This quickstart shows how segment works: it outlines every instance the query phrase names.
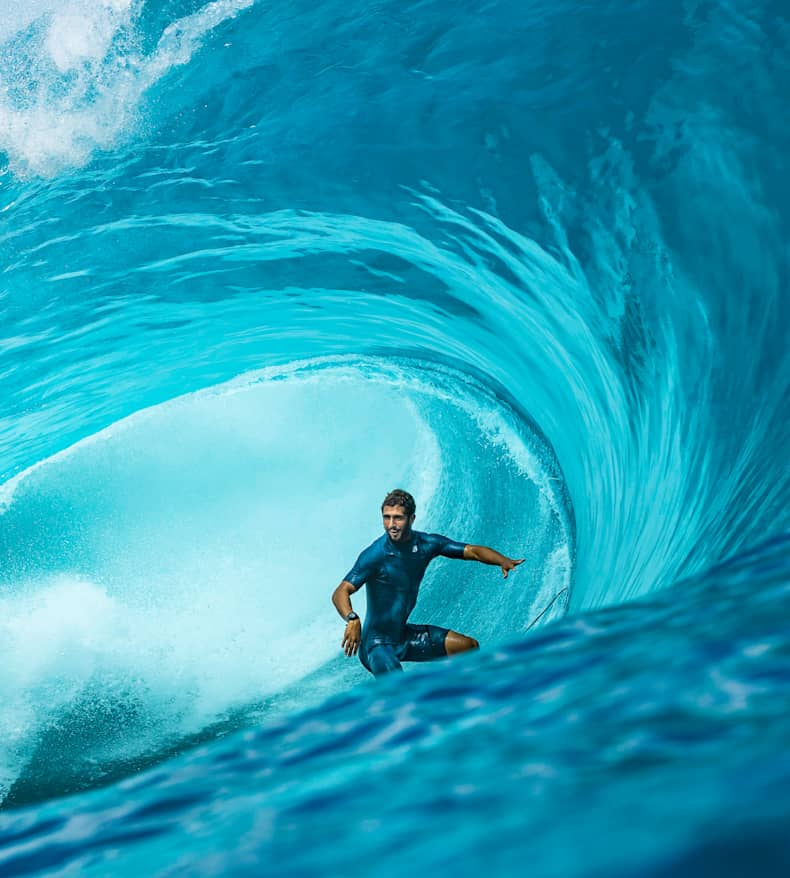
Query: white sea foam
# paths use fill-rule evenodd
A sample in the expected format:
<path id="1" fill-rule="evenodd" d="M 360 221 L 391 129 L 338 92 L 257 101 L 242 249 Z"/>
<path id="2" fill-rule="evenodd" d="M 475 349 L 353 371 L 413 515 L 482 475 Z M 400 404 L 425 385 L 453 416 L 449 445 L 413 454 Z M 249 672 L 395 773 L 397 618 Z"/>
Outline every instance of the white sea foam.
<path id="1" fill-rule="evenodd" d="M 38 1 L 6 18 L 0 32 L 0 85 L 0 151 L 6 154 L 12 171 L 20 175 L 53 176 L 65 168 L 83 166 L 99 150 L 109 148 L 133 134 L 140 123 L 140 106 L 144 93 L 176 67 L 188 63 L 212 30 L 254 4 L 255 0 L 217 0 L 166 27 L 152 53 L 144 54 L 136 25 L 142 4 L 129 0 L 70 0 L 64 3 Z M 24 48 L 31 53 L 30 63 L 10 74 L 9 55 L 20 50 L 8 46 L 10 36 L 32 26 L 35 33 Z"/>

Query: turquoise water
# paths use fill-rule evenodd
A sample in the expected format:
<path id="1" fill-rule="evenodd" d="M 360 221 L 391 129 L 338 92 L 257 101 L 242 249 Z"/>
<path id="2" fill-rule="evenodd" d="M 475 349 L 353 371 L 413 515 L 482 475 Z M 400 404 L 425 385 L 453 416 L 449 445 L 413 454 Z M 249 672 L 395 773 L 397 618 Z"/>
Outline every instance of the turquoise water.
<path id="1" fill-rule="evenodd" d="M 790 17 L 781 2 L 282 4 L 237 0 L 148 3 L 137 0 L 2 1 L 0 33 L 0 875 L 103 875 L 401 875 L 409 869 L 512 875 L 786 875 L 790 866 L 790 631 L 790 342 L 788 297 Z M 377 682 L 339 652 L 341 626 L 328 597 L 361 548 L 378 536 L 380 497 L 398 484 L 417 495 L 417 526 L 528 558 L 504 584 L 497 570 L 445 561 L 431 565 L 414 616 L 478 637 L 481 652 Z"/>

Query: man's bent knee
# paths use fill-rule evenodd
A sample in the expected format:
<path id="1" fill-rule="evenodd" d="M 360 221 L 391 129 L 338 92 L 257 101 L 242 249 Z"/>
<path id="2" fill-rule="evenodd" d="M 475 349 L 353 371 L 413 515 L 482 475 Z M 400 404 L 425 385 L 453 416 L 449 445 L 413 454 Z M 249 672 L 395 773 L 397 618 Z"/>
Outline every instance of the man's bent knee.
<path id="1" fill-rule="evenodd" d="M 479 642 L 474 638 L 459 633 L 454 631 L 449 631 L 445 640 L 445 647 L 448 656 L 467 651 L 479 649 Z"/>

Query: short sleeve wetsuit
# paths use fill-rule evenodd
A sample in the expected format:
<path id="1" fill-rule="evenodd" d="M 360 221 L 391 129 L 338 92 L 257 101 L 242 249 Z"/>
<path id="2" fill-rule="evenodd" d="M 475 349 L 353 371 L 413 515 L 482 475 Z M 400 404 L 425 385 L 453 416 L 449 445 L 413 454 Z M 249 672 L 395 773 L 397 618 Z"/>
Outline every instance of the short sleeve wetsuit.
<path id="1" fill-rule="evenodd" d="M 466 544 L 453 541 L 443 535 L 412 531 L 410 539 L 402 545 L 392 541 L 386 533 L 362 552 L 351 571 L 343 578 L 357 589 L 367 585 L 367 609 L 359 655 L 364 666 L 376 675 L 401 668 L 400 661 L 423 661 L 446 655 L 444 642 L 448 629 L 427 625 L 409 625 L 407 620 L 416 603 L 418 592 L 428 564 L 438 556 L 463 559 Z"/>

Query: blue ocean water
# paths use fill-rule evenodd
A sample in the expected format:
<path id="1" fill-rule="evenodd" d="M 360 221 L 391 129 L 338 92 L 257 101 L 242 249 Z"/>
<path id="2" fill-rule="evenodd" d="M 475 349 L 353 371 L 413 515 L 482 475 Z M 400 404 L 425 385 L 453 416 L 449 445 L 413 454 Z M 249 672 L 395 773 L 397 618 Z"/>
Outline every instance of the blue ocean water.
<path id="1" fill-rule="evenodd" d="M 256 0 L 0 0 L 0 876 L 400 875 L 411 869 L 467 875 L 787 875 L 790 871 L 790 364 L 789 8 L 776 2 L 339 2 L 271 4 Z M 441 560 L 430 567 L 413 619 L 451 626 L 480 639 L 481 651 L 376 682 L 340 651 L 341 626 L 328 598 L 361 549 L 380 533 L 380 498 L 398 484 L 417 495 L 417 526 L 528 558 L 505 583 L 496 569 Z"/>

